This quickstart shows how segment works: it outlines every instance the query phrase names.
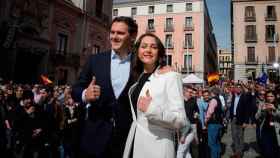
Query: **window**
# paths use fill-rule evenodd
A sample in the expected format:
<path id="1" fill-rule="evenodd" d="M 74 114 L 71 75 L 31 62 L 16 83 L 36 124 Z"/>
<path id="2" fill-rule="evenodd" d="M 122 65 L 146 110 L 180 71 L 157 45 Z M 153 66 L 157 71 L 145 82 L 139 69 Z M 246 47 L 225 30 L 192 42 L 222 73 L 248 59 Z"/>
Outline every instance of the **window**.
<path id="1" fill-rule="evenodd" d="M 67 50 L 68 35 L 60 33 L 58 33 L 57 48 L 57 53 L 66 54 Z"/>
<path id="2" fill-rule="evenodd" d="M 192 17 L 185 17 L 185 28 L 193 28 L 193 21 Z"/>
<path id="3" fill-rule="evenodd" d="M 118 16 L 118 9 L 113 9 L 113 16 Z"/>
<path id="4" fill-rule="evenodd" d="M 172 55 L 166 55 L 167 60 L 166 58 L 167 63 L 166 64 L 171 66 L 172 64 Z"/>
<path id="5" fill-rule="evenodd" d="M 173 18 L 167 18 L 166 21 L 165 27 L 165 31 L 173 31 Z"/>
<path id="6" fill-rule="evenodd" d="M 149 14 L 153 14 L 154 12 L 154 8 L 156 7 L 152 6 L 149 6 L 148 11 Z"/>
<path id="7" fill-rule="evenodd" d="M 247 25 L 246 28 L 245 37 L 245 41 L 248 42 L 256 42 L 257 40 L 256 29 L 256 25 Z"/>
<path id="8" fill-rule="evenodd" d="M 255 47 L 248 47 L 247 50 L 247 61 L 250 62 L 255 62 Z"/>
<path id="9" fill-rule="evenodd" d="M 275 54 L 275 47 L 271 46 L 272 47 L 268 47 L 268 62 L 271 63 L 275 62 L 276 61 Z"/>
<path id="10" fill-rule="evenodd" d="M 252 6 L 246 6 L 245 9 L 245 21 L 256 21 L 255 12 L 255 8 Z"/>
<path id="11" fill-rule="evenodd" d="M 184 68 L 191 70 L 192 70 L 192 55 L 190 54 L 185 54 L 184 57 Z"/>
<path id="12" fill-rule="evenodd" d="M 165 38 L 165 47 L 168 48 L 173 48 L 172 41 L 172 35 L 171 34 L 167 34 Z"/>
<path id="13" fill-rule="evenodd" d="M 184 47 L 188 49 L 189 48 L 193 48 L 193 44 L 192 40 L 193 42 L 192 38 L 192 34 L 185 34 L 185 42 Z"/>
<path id="14" fill-rule="evenodd" d="M 154 19 L 148 19 L 148 31 L 154 31 L 155 30 L 154 27 Z"/>
<path id="15" fill-rule="evenodd" d="M 192 3 L 186 3 L 186 11 L 192 11 Z"/>
<path id="16" fill-rule="evenodd" d="M 266 25 L 266 41 L 269 42 L 273 42 L 274 38 L 275 30 L 275 26 L 273 25 Z"/>
<path id="17" fill-rule="evenodd" d="M 169 12 L 173 12 L 173 6 L 174 5 L 171 4 L 167 5 L 167 10 L 165 11 Z"/>
<path id="18" fill-rule="evenodd" d="M 229 56 L 226 56 L 226 61 L 229 61 Z"/>
<path id="19" fill-rule="evenodd" d="M 137 9 L 138 8 L 134 7 L 132 8 L 131 9 L 131 16 L 133 16 L 137 14 Z"/>
<path id="20" fill-rule="evenodd" d="M 274 20 L 272 21 L 276 20 L 276 15 L 275 6 L 267 6 L 267 11 L 266 20 Z"/>
<path id="21" fill-rule="evenodd" d="M 100 17 L 102 14 L 103 5 L 103 1 L 99 0 L 97 0 L 96 3 L 96 8 L 95 13 L 97 14 L 94 14 L 98 17 Z"/>

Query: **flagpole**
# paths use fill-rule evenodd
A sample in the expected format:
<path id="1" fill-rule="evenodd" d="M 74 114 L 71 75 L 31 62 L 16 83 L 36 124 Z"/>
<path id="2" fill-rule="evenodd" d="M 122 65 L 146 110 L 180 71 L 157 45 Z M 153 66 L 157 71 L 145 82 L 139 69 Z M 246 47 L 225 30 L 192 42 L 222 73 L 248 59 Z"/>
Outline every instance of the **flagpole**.
<path id="1" fill-rule="evenodd" d="M 279 55 L 277 47 L 278 33 L 276 32 L 275 31 L 273 39 L 274 43 L 274 47 L 276 54 L 275 52 L 276 59 L 274 64 L 273 65 L 274 69 L 275 67 L 278 72 L 279 70 L 278 74 L 278 77 L 280 77 L 280 73 L 279 66 L 280 68 L 279 63 Z"/>
<path id="2" fill-rule="evenodd" d="M 169 59 L 168 56 L 168 50 L 169 46 L 168 48 L 169 44 L 168 43 L 170 42 L 167 42 L 166 45 L 166 65 L 170 64 L 169 63 L 168 60 Z"/>
<path id="3" fill-rule="evenodd" d="M 189 73 L 189 60 L 188 62 L 189 58 L 189 51 L 188 38 L 186 41 L 187 45 L 186 43 L 187 51 L 186 53 L 187 57 L 186 65 L 187 67 L 187 76 Z"/>

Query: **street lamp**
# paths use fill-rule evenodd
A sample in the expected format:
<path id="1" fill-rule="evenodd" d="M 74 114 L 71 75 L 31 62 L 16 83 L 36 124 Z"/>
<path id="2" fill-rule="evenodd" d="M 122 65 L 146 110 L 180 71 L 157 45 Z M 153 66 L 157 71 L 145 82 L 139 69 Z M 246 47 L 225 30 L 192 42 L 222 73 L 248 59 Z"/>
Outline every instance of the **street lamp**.
<path id="1" fill-rule="evenodd" d="M 276 58 L 276 59 L 274 63 L 273 62 L 273 66 L 276 70 L 276 72 L 279 71 L 279 74 L 278 74 L 280 78 L 279 62 L 279 56 L 277 46 L 278 37 L 278 33 L 276 32 L 275 31 L 273 39 L 274 43 L 274 47 L 276 54 L 275 52 Z"/>
<path id="2" fill-rule="evenodd" d="M 275 68 L 279 68 L 279 63 L 275 62 L 274 64 L 273 62 L 273 67 Z"/>

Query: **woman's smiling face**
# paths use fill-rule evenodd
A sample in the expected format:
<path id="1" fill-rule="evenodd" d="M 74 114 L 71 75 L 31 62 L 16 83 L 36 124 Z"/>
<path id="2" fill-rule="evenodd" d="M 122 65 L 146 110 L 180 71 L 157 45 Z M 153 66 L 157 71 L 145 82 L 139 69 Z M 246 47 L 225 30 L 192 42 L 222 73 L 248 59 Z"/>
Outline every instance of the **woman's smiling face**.
<path id="1" fill-rule="evenodd" d="M 138 50 L 138 58 L 142 61 L 144 65 L 147 65 L 155 67 L 158 59 L 158 48 L 155 37 L 150 36 L 144 36 L 140 44 L 140 46 Z"/>

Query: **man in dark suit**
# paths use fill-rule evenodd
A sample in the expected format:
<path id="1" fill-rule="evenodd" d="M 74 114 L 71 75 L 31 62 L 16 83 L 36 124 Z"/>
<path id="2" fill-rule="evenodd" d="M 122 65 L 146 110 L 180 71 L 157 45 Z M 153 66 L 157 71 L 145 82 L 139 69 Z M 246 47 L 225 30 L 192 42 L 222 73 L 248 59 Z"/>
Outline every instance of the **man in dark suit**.
<path id="1" fill-rule="evenodd" d="M 242 91 L 242 87 L 239 83 L 238 85 L 236 85 L 234 93 L 232 94 L 232 98 L 231 102 L 230 111 L 231 127 L 233 144 L 234 149 L 234 153 L 231 158 L 241 158 L 243 154 L 244 140 L 244 129 L 248 123 L 249 121 L 249 112 L 248 112 L 251 103 L 249 101 L 250 95 Z"/>
<path id="2" fill-rule="evenodd" d="M 88 110 L 87 118 L 83 125 L 81 133 L 81 155 L 78 157 L 89 158 L 109 158 L 113 157 L 117 158 L 121 158 L 123 153 L 124 148 L 130 125 L 132 121 L 128 97 L 128 90 L 134 80 L 131 74 L 132 45 L 136 39 L 138 27 L 134 20 L 128 17 L 116 17 L 112 22 L 111 27 L 110 36 L 111 46 L 113 48 L 109 51 L 90 56 L 88 62 L 84 67 L 77 82 L 73 87 L 73 96 L 75 100 L 87 104 Z"/>

